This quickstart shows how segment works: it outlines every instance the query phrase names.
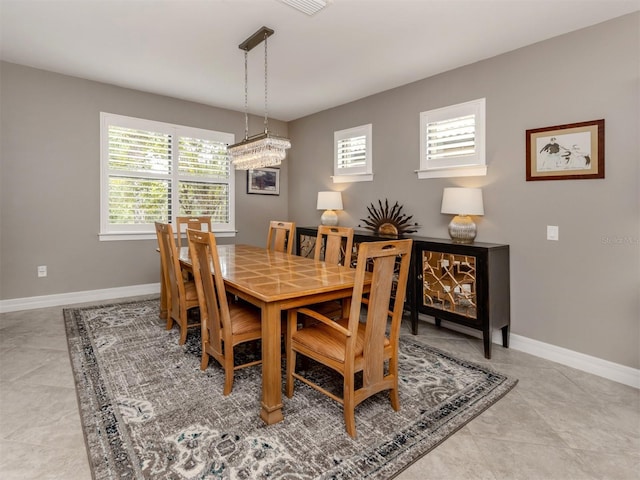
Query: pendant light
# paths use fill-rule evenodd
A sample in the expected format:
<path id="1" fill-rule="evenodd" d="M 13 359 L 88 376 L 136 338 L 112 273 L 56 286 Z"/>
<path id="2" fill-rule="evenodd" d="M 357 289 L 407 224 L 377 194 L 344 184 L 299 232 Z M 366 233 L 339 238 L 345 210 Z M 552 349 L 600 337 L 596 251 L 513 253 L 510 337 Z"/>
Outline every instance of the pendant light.
<path id="1" fill-rule="evenodd" d="M 291 144 L 289 139 L 272 135 L 268 129 L 267 98 L 267 39 L 275 32 L 267 27 L 263 27 L 238 46 L 244 51 L 245 69 L 245 135 L 244 140 L 228 147 L 228 153 L 235 168 L 241 170 L 246 170 L 280 165 L 282 161 L 286 156 L 286 149 L 290 148 Z M 264 70 L 265 100 L 264 132 L 249 137 L 248 121 L 248 52 L 264 41 Z"/>

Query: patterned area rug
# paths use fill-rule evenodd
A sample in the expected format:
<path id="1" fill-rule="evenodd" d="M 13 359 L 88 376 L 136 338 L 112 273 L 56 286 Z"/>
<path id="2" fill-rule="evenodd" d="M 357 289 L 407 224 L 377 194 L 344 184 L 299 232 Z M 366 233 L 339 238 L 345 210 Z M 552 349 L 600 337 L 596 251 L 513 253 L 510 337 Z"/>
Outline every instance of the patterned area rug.
<path id="1" fill-rule="evenodd" d="M 380 393 L 356 407 L 357 440 L 352 440 L 345 432 L 341 405 L 298 381 L 292 400 L 283 395 L 285 421 L 267 427 L 259 417 L 261 384 L 260 365 L 236 371 L 232 394 L 223 397 L 223 371 L 212 359 L 206 372 L 200 370 L 200 336 L 197 329 L 189 333 L 187 345 L 179 346 L 177 328 L 166 332 L 164 322 L 158 318 L 158 300 L 64 310 L 68 341 L 86 442 L 94 479 L 387 479 L 395 476 L 505 395 L 518 381 L 478 365 L 467 362 L 417 342 L 410 335 L 402 336 L 400 344 L 400 412 L 393 412 L 386 393 Z M 310 364 L 308 373 L 326 381 L 333 374 Z M 253 350 L 247 349 L 242 355 L 251 355 Z"/>

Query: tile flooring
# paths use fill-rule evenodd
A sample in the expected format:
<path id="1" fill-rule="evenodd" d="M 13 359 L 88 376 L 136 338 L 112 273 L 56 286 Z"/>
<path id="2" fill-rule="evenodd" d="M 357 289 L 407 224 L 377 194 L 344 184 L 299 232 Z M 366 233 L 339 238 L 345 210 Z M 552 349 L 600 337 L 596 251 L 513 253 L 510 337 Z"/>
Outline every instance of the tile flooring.
<path id="1" fill-rule="evenodd" d="M 403 480 L 444 479 L 450 480 L 497 479 L 567 480 L 574 479 L 640 479 L 640 391 L 636 389 L 523 353 L 494 345 L 492 361 L 483 358 L 481 340 L 421 322 L 419 336 L 424 342 L 478 363 L 488 363 L 497 370 L 517 377 L 520 383 L 506 396 L 396 478 Z M 50 479 L 78 480 L 91 479 L 81 427 L 67 347 L 61 306 L 0 314 L 0 478 L 5 480 Z"/>

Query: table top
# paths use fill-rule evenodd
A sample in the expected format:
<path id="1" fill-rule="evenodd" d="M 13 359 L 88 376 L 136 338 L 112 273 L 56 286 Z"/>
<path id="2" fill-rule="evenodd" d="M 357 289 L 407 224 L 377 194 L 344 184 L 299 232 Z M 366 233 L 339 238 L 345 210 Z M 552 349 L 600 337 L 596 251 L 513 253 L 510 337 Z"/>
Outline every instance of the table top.
<path id="1" fill-rule="evenodd" d="M 301 297 L 344 289 L 353 288 L 355 276 L 355 269 L 334 265 L 328 265 L 323 262 L 307 258 L 269 250 L 265 248 L 246 245 L 217 245 L 217 247 L 225 283 L 241 291 L 245 291 L 265 302 L 270 302 Z M 180 261 L 188 265 L 192 264 L 186 247 L 180 249 Z"/>

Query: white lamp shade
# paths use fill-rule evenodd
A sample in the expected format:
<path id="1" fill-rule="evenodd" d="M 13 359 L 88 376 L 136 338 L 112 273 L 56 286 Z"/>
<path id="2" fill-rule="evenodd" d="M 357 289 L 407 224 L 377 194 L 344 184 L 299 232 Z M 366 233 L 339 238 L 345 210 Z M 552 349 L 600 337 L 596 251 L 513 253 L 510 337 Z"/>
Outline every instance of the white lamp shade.
<path id="1" fill-rule="evenodd" d="M 325 191 L 323 192 L 318 192 L 317 203 L 317 210 L 342 210 L 343 206 L 341 192 L 329 191 Z"/>
<path id="2" fill-rule="evenodd" d="M 441 211 L 442 214 L 465 215 L 484 215 L 482 191 L 480 188 L 445 188 L 443 192 Z"/>

